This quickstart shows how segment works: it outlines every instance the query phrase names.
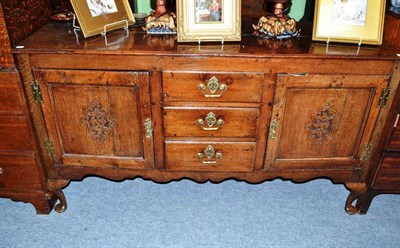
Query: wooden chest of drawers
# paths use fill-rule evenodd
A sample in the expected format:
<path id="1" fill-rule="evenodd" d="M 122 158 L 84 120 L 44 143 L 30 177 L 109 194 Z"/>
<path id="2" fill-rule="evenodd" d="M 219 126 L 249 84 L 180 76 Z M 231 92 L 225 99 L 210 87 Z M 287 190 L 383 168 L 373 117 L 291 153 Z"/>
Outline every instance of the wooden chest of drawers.
<path id="1" fill-rule="evenodd" d="M 257 128 L 259 119 L 264 77 L 262 73 L 223 73 L 169 71 L 163 73 L 163 92 L 164 104 L 163 108 L 166 162 L 166 169 L 173 171 L 207 171 L 248 172 L 252 171 L 256 153 Z"/>

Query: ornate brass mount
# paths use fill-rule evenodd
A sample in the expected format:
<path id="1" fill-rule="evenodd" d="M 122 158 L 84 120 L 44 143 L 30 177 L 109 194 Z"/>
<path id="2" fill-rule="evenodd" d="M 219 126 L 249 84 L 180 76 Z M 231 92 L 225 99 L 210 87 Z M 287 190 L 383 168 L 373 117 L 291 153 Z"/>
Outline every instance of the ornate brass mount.
<path id="1" fill-rule="evenodd" d="M 196 123 L 197 123 L 198 127 L 199 125 L 203 130 L 208 131 L 214 131 L 219 129 L 224 124 L 224 120 L 221 118 L 217 119 L 214 113 L 213 112 L 209 112 L 211 113 L 208 113 L 204 121 L 203 118 L 199 118 Z M 208 127 L 206 125 L 206 127 L 204 126 L 205 122 L 207 123 Z M 216 125 L 216 126 L 213 125 L 217 124 Z"/>
<path id="2" fill-rule="evenodd" d="M 219 161 L 218 160 L 222 158 L 222 153 L 219 151 L 215 151 L 214 147 L 212 145 L 208 145 L 204 151 L 202 152 L 197 153 L 197 158 L 204 164 L 215 164 Z M 214 156 L 216 158 L 213 160 Z"/>
<path id="3" fill-rule="evenodd" d="M 208 80 L 207 85 L 203 84 L 199 84 L 198 87 L 198 89 L 202 92 L 205 97 L 210 98 L 220 98 L 223 93 L 223 92 L 227 90 L 227 85 L 225 84 L 220 84 L 218 79 L 214 76 Z M 207 94 L 206 91 L 207 87 L 210 93 L 211 94 Z"/>
<path id="4" fill-rule="evenodd" d="M 152 122 L 150 118 L 146 118 L 148 119 L 145 119 L 144 124 L 145 128 L 145 132 L 146 132 L 145 136 L 147 139 L 151 139 L 152 137 L 152 133 L 153 131 L 152 126 Z"/>
<path id="5" fill-rule="evenodd" d="M 0 167 L 0 176 L 4 175 L 3 174 L 3 169 L 4 168 Z"/>

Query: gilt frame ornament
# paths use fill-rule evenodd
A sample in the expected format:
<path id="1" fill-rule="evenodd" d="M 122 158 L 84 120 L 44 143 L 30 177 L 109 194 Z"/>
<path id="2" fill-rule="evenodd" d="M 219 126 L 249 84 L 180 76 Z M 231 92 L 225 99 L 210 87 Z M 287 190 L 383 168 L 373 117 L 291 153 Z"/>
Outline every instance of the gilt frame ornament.
<path id="1" fill-rule="evenodd" d="M 198 14 L 199 16 L 199 4 L 204 2 L 197 0 L 177 0 L 177 24 L 178 28 L 177 35 L 178 42 L 193 42 L 214 41 L 220 41 L 222 44 L 225 41 L 241 41 L 241 0 L 216 0 L 215 3 L 217 3 L 220 7 L 220 20 L 216 21 L 199 21 Z M 213 1 L 210 1 L 210 5 L 214 3 Z"/>
<path id="2" fill-rule="evenodd" d="M 105 34 L 105 32 L 121 28 L 126 27 L 135 23 L 134 17 L 128 0 L 111 0 L 106 3 L 101 1 L 85 0 L 71 0 L 71 4 L 74 10 L 77 19 L 78 19 L 80 27 L 85 38 L 99 34 Z"/>
<path id="3" fill-rule="evenodd" d="M 348 1 L 340 1 L 316 0 L 315 3 L 313 34 L 312 39 L 318 41 L 335 42 L 358 43 L 358 45 L 365 44 L 378 45 L 382 44 L 386 1 L 382 0 L 363 0 L 350 2 Z M 352 11 L 346 12 L 342 11 L 343 7 L 345 9 L 351 9 Z"/>
<path id="4" fill-rule="evenodd" d="M 325 104 L 322 108 L 314 113 L 311 118 L 311 122 L 306 125 L 306 129 L 309 131 L 308 138 L 312 140 L 316 143 L 319 144 L 329 139 L 331 139 L 334 134 L 339 127 L 338 112 L 334 109 L 328 104 Z"/>
<path id="5" fill-rule="evenodd" d="M 107 137 L 108 137 L 113 133 L 113 129 L 115 125 L 115 121 L 111 113 L 110 109 L 102 105 L 98 100 L 94 100 L 94 101 L 84 107 L 83 107 L 82 111 L 83 117 L 81 117 L 81 124 L 86 127 L 86 130 L 89 136 L 94 138 L 101 143 L 105 141 Z"/>

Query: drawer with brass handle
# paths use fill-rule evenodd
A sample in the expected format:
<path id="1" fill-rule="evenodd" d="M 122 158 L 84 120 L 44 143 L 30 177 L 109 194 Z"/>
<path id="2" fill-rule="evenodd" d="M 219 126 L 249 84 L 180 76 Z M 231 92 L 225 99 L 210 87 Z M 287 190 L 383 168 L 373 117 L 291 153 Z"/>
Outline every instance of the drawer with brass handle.
<path id="1" fill-rule="evenodd" d="M 164 124 L 165 136 L 170 137 L 255 137 L 257 129 L 257 122 L 259 114 L 259 109 L 255 108 L 209 108 L 187 107 L 164 107 Z"/>
<path id="2" fill-rule="evenodd" d="M 234 73 L 188 72 L 163 72 L 163 83 L 164 101 L 212 101 L 235 102 L 243 102 L 256 103 L 261 101 L 262 87 L 262 83 L 264 79 L 264 75 L 260 73 Z"/>
<path id="3" fill-rule="evenodd" d="M 5 189 L 9 189 L 13 190 L 18 189 L 27 189 L 31 190 L 36 189 L 41 189 L 41 185 L 39 173 L 36 166 L 34 159 L 29 157 L 4 156 L 0 156 L 0 190 Z"/>
<path id="4" fill-rule="evenodd" d="M 254 142 L 207 142 L 203 141 L 199 142 L 169 141 L 165 141 L 166 153 L 166 166 L 167 170 L 182 171 L 231 171 L 246 172 L 252 170 L 256 143 Z"/>

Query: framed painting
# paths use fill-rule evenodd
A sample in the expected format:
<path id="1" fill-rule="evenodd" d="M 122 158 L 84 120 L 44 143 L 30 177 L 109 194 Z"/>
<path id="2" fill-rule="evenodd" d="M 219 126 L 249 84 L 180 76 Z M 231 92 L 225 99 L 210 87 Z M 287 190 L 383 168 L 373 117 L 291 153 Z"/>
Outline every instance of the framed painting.
<path id="1" fill-rule="evenodd" d="M 385 0 L 316 0 L 315 9 L 313 33 L 313 40 L 324 41 L 342 42 L 364 44 L 380 45 L 382 41 L 385 7 Z"/>
<path id="2" fill-rule="evenodd" d="M 217 41 L 237 41 L 241 40 L 241 0 L 177 0 L 177 20 L 178 30 L 177 34 L 179 42 L 188 42 Z"/>
<path id="3" fill-rule="evenodd" d="M 78 20 L 83 34 L 85 38 L 127 26 L 135 23 L 133 14 L 130 6 L 128 0 L 71 0 L 72 5 L 76 16 Z"/>

